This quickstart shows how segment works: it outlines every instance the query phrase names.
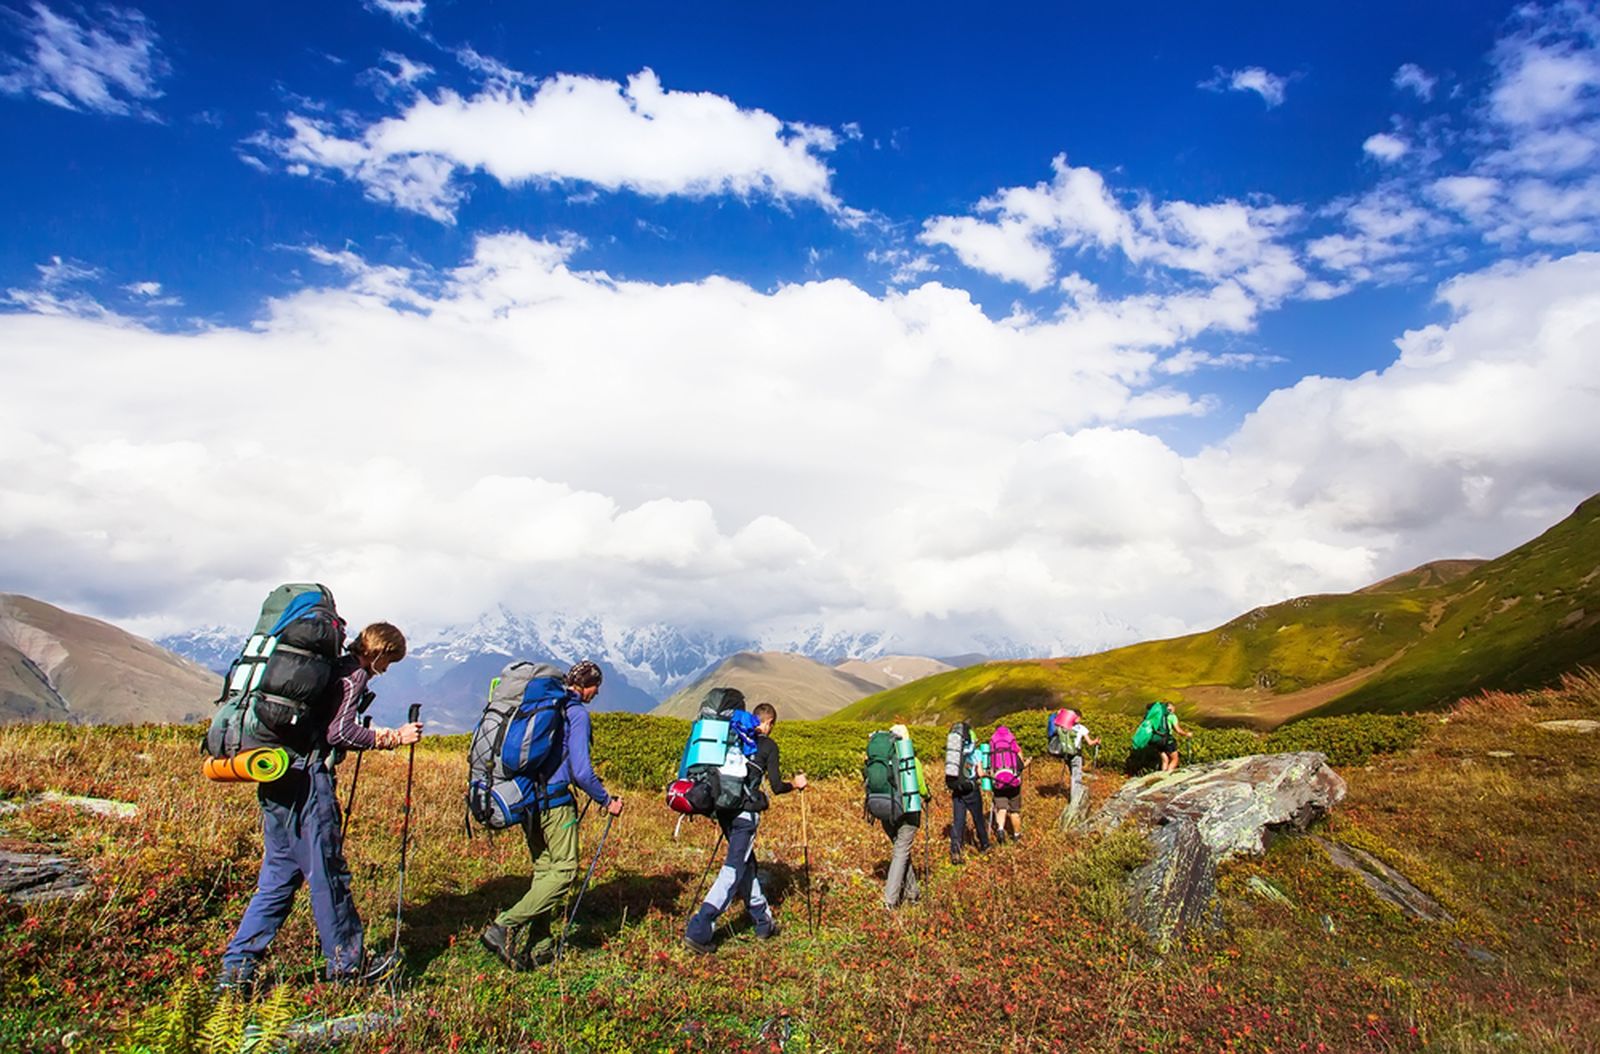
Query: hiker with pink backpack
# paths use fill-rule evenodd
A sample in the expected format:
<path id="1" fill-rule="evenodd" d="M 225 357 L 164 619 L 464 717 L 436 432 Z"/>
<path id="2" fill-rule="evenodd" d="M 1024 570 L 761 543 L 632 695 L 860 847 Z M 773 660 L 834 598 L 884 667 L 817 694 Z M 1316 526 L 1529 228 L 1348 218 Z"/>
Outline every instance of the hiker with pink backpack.
<path id="1" fill-rule="evenodd" d="M 1009 831 L 1012 842 L 1021 842 L 1021 807 L 1022 773 L 1032 762 L 1022 754 L 1020 745 L 1008 727 L 1000 724 L 990 738 L 988 768 L 993 785 L 992 802 L 995 816 L 996 838 L 997 844 L 1005 844 Z"/>

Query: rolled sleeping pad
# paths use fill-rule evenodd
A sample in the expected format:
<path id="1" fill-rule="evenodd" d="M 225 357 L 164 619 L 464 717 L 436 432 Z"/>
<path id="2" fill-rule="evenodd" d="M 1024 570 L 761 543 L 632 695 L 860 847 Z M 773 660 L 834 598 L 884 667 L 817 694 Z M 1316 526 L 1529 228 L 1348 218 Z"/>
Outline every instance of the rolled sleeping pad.
<path id="1" fill-rule="evenodd" d="M 223 782 L 269 782 L 277 780 L 289 769 L 290 760 L 287 751 L 279 746 L 247 750 L 227 758 L 210 757 L 203 763 L 203 772 L 207 779 Z"/>

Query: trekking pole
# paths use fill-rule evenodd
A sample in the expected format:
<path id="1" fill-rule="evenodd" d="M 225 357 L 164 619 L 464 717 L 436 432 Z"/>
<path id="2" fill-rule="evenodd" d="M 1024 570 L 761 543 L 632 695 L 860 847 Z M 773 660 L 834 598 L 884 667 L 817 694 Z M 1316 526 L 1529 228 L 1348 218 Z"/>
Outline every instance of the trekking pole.
<path id="1" fill-rule="evenodd" d="M 809 843 L 808 812 L 805 791 L 803 787 L 799 792 L 802 818 L 803 861 L 805 870 L 805 882 L 808 924 L 808 930 L 813 936 L 815 933 L 815 919 L 812 907 L 812 885 L 811 868 L 809 858 Z"/>
<path id="2" fill-rule="evenodd" d="M 566 919 L 566 923 L 556 949 L 556 960 L 560 960 L 564 952 L 564 947 L 585 892 L 594 872 L 615 818 L 615 814 L 610 814 L 595 853 L 592 859 L 572 908 Z"/>
<path id="3" fill-rule="evenodd" d="M 393 955 L 399 957 L 405 877 L 409 839 L 414 768 L 415 741 L 408 746 L 407 776 L 402 811 L 403 818 L 402 837 L 397 886 L 397 900 Z M 409 706 L 407 724 L 417 723 L 420 716 L 420 704 L 414 703 Z"/>
<path id="4" fill-rule="evenodd" d="M 350 819 L 353 809 L 362 761 L 366 750 L 357 751 L 357 756 L 352 775 L 350 787 L 344 811 L 344 835 L 348 837 Z M 364 729 L 371 729 L 371 716 L 363 716 L 361 724 Z"/>
<path id="5" fill-rule="evenodd" d="M 700 901 L 701 895 L 718 851 L 723 841 L 725 833 L 721 831 L 719 826 L 719 834 L 701 878 L 691 906 L 697 905 Z"/>

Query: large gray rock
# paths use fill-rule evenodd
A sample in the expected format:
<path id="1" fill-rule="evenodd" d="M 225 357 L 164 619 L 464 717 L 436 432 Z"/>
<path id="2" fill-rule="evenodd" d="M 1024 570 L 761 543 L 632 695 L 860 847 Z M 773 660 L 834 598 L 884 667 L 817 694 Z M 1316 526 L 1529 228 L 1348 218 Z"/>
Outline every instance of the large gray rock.
<path id="1" fill-rule="evenodd" d="M 1254 755 L 1142 777 L 1125 784 L 1090 821 L 1089 830 L 1107 832 L 1130 822 L 1147 829 L 1154 851 L 1151 861 L 1134 874 L 1130 912 L 1163 952 L 1192 928 L 1215 926 L 1221 918 L 1215 898 L 1217 865 L 1234 856 L 1263 853 L 1270 840 L 1281 833 L 1302 832 L 1345 796 L 1346 786 L 1320 753 L 1304 752 L 1272 755 Z"/>
<path id="2" fill-rule="evenodd" d="M 1327 765 L 1326 756 L 1312 751 L 1270 755 L 1254 755 L 1145 776 L 1128 782 L 1102 808 L 1090 825 L 1093 830 L 1108 831 L 1130 821 L 1152 828 L 1180 818 L 1194 822 L 1205 845 L 1221 861 L 1241 854 L 1260 855 L 1273 835 L 1289 830 L 1301 832 L 1345 797 L 1345 781 Z"/>

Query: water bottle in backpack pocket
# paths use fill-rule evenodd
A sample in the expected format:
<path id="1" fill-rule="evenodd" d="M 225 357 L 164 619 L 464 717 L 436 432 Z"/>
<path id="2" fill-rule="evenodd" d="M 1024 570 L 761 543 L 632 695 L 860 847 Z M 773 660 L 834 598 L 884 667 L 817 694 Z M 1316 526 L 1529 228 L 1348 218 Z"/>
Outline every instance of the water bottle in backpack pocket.
<path id="1" fill-rule="evenodd" d="M 541 794 L 548 795 L 550 788 L 541 786 L 538 774 L 557 750 L 565 731 L 565 711 L 568 700 L 564 671 L 553 665 L 514 661 L 491 682 L 489 698 L 469 744 L 467 805 L 471 817 L 487 828 L 500 829 L 520 823 L 530 810 L 537 808 Z"/>

